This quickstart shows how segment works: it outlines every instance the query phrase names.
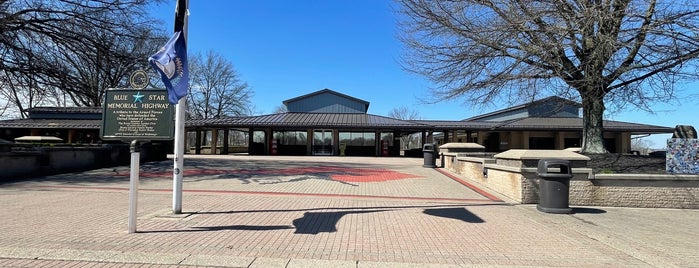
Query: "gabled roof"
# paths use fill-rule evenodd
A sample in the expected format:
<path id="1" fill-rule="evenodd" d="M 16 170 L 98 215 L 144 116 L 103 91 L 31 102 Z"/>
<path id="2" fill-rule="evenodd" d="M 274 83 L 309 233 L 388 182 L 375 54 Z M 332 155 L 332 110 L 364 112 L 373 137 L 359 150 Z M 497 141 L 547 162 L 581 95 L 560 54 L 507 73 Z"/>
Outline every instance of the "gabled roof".
<path id="1" fill-rule="evenodd" d="M 501 122 L 483 121 L 450 121 L 428 120 L 412 120 L 412 122 L 432 127 L 435 131 L 448 130 L 498 131 L 582 131 L 583 127 L 582 118 L 560 117 L 528 117 Z M 632 134 L 649 134 L 674 133 L 674 128 L 669 127 L 614 121 L 608 120 L 604 120 L 603 125 L 604 131 L 611 132 L 629 132 Z"/>
<path id="2" fill-rule="evenodd" d="M 101 113 L 102 114 L 103 107 L 35 107 L 27 109 L 27 111 L 29 118 L 38 119 L 75 119 L 79 120 L 90 119 L 102 119 Z"/>
<path id="3" fill-rule="evenodd" d="M 296 127 L 301 128 L 404 128 L 422 129 L 430 127 L 425 125 L 409 121 L 405 121 L 388 117 L 359 113 L 350 114 L 326 113 L 280 113 L 267 115 L 246 117 L 198 120 L 188 120 L 187 126 L 211 127 L 216 126 L 245 127 L 281 127 L 292 128 Z"/>
<path id="4" fill-rule="evenodd" d="M 219 127 L 223 126 L 244 128 L 251 127 L 296 128 L 351 128 L 374 129 L 429 130 L 437 131 L 454 130 L 489 131 L 582 131 L 582 118 L 566 118 L 562 117 L 550 118 L 531 117 L 512 120 L 503 122 L 463 121 L 431 120 L 411 120 L 407 121 L 386 117 L 368 114 L 305 113 L 281 113 L 260 116 L 210 119 L 187 120 L 186 127 Z M 645 134 L 674 133 L 674 128 L 659 126 L 604 120 L 604 131 L 611 132 L 630 132 L 634 134 Z"/>
<path id="5" fill-rule="evenodd" d="M 59 113 L 63 114 L 80 113 L 101 114 L 104 108 L 101 107 L 35 107 L 27 109 L 27 113 L 37 113 L 35 114 L 44 113 Z"/>
<path id="6" fill-rule="evenodd" d="M 282 104 L 287 105 L 290 103 L 316 96 L 326 93 L 332 94 L 352 101 L 355 102 L 360 103 L 364 105 L 365 111 L 367 111 L 370 103 L 367 101 L 363 100 L 347 95 L 331 90 L 326 88 L 326 89 L 321 90 L 304 95 L 283 101 Z"/>
<path id="7" fill-rule="evenodd" d="M 12 120 L 4 120 L 0 121 L 0 128 L 10 128 L 33 129 L 99 129 L 101 126 L 102 120 L 96 120 L 92 119 L 88 120 L 62 119 L 14 119 Z"/>
<path id="8" fill-rule="evenodd" d="M 547 131 L 582 131 L 583 127 L 583 122 L 582 118 L 558 117 L 545 118 L 537 117 L 530 117 L 498 123 L 492 130 L 524 130 Z M 629 132 L 632 134 L 651 134 L 670 133 L 674 132 L 674 128 L 660 126 L 623 122 L 617 121 L 603 120 L 603 129 L 607 132 Z"/>
<path id="9" fill-rule="evenodd" d="M 537 100 L 527 103 L 507 108 L 484 114 L 479 115 L 462 120 L 465 121 L 476 121 L 485 118 L 491 117 L 502 114 L 510 113 L 519 110 L 523 110 L 529 108 L 529 107 L 551 102 L 558 103 L 575 107 L 580 108 L 583 106 L 580 103 L 563 98 L 556 96 L 552 96 Z"/>
<path id="10" fill-rule="evenodd" d="M 433 128 L 438 131 L 445 130 L 488 130 L 492 129 L 500 123 L 497 122 L 487 122 L 477 121 L 473 122 L 469 121 L 461 121 L 439 120 L 409 120 L 412 122 L 423 125 Z"/>

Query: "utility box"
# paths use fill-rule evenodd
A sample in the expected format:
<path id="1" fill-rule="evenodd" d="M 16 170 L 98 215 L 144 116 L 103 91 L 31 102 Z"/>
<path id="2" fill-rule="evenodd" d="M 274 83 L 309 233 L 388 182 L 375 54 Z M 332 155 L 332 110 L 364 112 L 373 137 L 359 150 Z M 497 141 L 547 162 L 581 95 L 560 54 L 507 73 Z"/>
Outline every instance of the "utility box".
<path id="1" fill-rule="evenodd" d="M 560 159 L 542 159 L 538 161 L 537 174 L 540 179 L 539 184 L 540 193 L 539 194 L 539 202 L 536 209 L 543 212 L 558 214 L 569 214 L 573 212 L 569 205 L 569 191 L 570 179 L 573 177 L 569 161 Z"/>

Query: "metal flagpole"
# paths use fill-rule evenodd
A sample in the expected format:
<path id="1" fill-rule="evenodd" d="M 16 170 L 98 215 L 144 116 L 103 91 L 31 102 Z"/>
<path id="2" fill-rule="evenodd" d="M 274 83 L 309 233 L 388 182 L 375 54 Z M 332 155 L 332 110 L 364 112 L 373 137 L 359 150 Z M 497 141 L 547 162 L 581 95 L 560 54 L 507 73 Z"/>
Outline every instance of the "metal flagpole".
<path id="1" fill-rule="evenodd" d="M 182 195 L 183 175 L 184 153 L 185 140 L 184 139 L 184 134 L 186 103 L 186 96 L 178 100 L 176 107 L 174 145 L 174 157 L 173 180 L 173 214 L 182 214 Z M 189 11 L 188 6 L 189 0 L 177 0 L 177 5 L 175 15 L 175 25 L 174 30 L 175 32 L 180 31 L 185 41 L 185 47 L 187 43 L 187 28 Z"/>

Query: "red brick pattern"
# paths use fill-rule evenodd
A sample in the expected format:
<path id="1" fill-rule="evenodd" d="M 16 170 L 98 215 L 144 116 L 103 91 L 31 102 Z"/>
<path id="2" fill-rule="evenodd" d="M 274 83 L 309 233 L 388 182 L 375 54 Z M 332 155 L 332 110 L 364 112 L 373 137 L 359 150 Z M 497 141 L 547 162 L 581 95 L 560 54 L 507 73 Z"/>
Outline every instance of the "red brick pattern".
<path id="1" fill-rule="evenodd" d="M 414 177 L 392 180 L 379 180 L 346 184 L 317 179 L 291 181 L 300 174 L 281 175 L 257 181 L 245 176 L 231 177 L 221 173 L 186 177 L 183 204 L 184 215 L 171 215 L 171 178 L 143 177 L 139 198 L 138 233 L 127 235 L 128 182 L 119 174 L 129 170 L 123 168 L 99 170 L 3 185 L 0 189 L 0 267 L 371 267 L 437 266 L 442 267 L 477 266 L 618 267 L 691 267 L 698 263 L 694 221 L 672 221 L 673 228 L 653 225 L 653 217 L 696 219 L 698 212 L 661 210 L 652 211 L 603 208 L 608 213 L 564 215 L 541 214 L 532 205 L 513 205 L 490 200 L 434 170 L 420 167 L 420 161 L 409 159 L 379 161 L 371 158 L 340 162 L 341 158 L 329 158 L 334 164 L 323 167 L 343 167 L 365 177 L 382 177 L 380 170 L 389 170 Z M 188 170 L 241 170 L 296 170 L 305 168 L 296 162 L 245 158 L 245 163 L 237 158 L 233 160 L 186 161 Z M 167 172 L 169 162 L 143 165 L 144 172 Z M 627 219 L 637 223 L 629 227 Z M 669 244 L 658 240 L 674 241 Z"/>
<path id="2" fill-rule="evenodd" d="M 262 177 L 285 176 L 310 176 L 327 177 L 335 181 L 352 182 L 378 182 L 411 178 L 421 178 L 421 176 L 403 173 L 391 170 L 385 169 L 354 168 L 334 166 L 319 166 L 317 167 L 301 167 L 278 169 L 193 169 L 185 170 L 183 174 L 187 177 L 209 176 L 213 175 L 234 174 L 237 176 L 258 176 Z M 166 177 L 172 176 L 172 172 L 144 172 L 140 175 L 147 178 Z M 129 174 L 124 174 L 121 176 L 126 176 Z"/>

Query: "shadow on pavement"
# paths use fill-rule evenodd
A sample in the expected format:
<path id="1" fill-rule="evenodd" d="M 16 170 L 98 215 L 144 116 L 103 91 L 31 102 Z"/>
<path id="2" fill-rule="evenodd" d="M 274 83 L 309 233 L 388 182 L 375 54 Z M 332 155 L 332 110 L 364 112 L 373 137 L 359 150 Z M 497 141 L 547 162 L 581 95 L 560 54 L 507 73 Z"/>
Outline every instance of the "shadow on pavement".
<path id="1" fill-rule="evenodd" d="M 485 221 L 481 218 L 466 209 L 462 207 L 455 207 L 451 208 L 446 208 L 426 209 L 422 212 L 428 215 L 459 220 L 470 223 L 484 223 Z"/>
<path id="2" fill-rule="evenodd" d="M 494 204 L 469 204 L 447 205 L 411 206 L 366 207 L 322 208 L 296 209 L 280 210 L 258 210 L 236 211 L 208 212 L 194 212 L 191 214 L 226 214 L 249 213 L 292 212 L 305 211 L 303 216 L 292 221 L 293 226 L 281 225 L 270 226 L 258 225 L 241 225 L 217 226 L 191 227 L 195 229 L 173 230 L 156 230 L 138 231 L 138 233 L 159 233 L 182 232 L 194 232 L 228 230 L 239 230 L 262 231 L 292 229 L 296 229 L 295 234 L 318 234 L 324 232 L 337 232 L 336 225 L 343 216 L 350 214 L 358 214 L 384 212 L 402 209 L 427 208 L 422 212 L 428 215 L 433 216 L 455 219 L 470 223 L 482 223 L 486 221 L 464 208 L 466 206 L 512 206 L 508 204 L 496 203 Z M 317 210 L 338 210 L 340 211 L 318 212 L 310 212 Z"/>
<path id="3" fill-rule="evenodd" d="M 608 212 L 605 210 L 594 208 L 585 208 L 575 207 L 571 209 L 574 214 L 603 214 Z"/>
<path id="4" fill-rule="evenodd" d="M 336 225 L 342 217 L 348 214 L 354 214 L 371 213 L 389 211 L 387 210 L 368 210 L 366 211 L 349 211 L 327 212 L 308 212 L 304 213 L 303 217 L 293 220 L 293 224 L 296 228 L 295 234 L 318 234 L 322 232 L 337 232 L 337 228 Z"/>
<path id="5" fill-rule="evenodd" d="M 293 209 L 267 210 L 243 210 L 221 211 L 201 211 L 195 212 L 192 214 L 227 214 L 250 213 L 257 213 L 280 212 L 298 212 L 305 211 L 328 210 L 378 210 L 404 209 L 425 208 L 440 208 L 451 207 L 462 208 L 466 206 L 512 206 L 511 204 L 503 203 L 485 203 L 483 204 L 465 204 L 443 205 L 436 205 L 414 206 L 395 206 L 373 207 L 341 207 L 335 208 L 331 207 L 317 208 Z"/>
<path id="6" fill-rule="evenodd" d="M 162 230 L 138 231 L 135 233 L 145 233 L 143 234 L 152 233 L 165 233 L 188 232 L 202 232 L 209 231 L 232 230 L 236 230 L 259 231 L 280 230 L 289 229 L 294 229 L 293 226 L 280 225 L 274 226 L 266 226 L 244 225 L 231 225 L 229 226 L 215 226 L 195 227 L 191 227 L 195 229 L 179 230 Z"/>

